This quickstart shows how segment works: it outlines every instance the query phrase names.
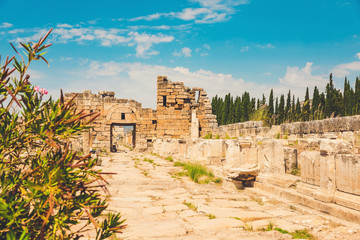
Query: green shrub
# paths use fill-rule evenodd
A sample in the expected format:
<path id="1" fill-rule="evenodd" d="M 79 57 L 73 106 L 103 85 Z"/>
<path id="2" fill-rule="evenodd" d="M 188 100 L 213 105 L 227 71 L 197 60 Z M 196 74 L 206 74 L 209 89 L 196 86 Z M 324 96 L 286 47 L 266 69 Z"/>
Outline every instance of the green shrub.
<path id="1" fill-rule="evenodd" d="M 291 175 L 300 176 L 301 175 L 301 171 L 299 167 L 298 169 L 297 167 L 293 169 L 292 168 Z"/>
<path id="2" fill-rule="evenodd" d="M 173 162 L 174 161 L 172 157 L 170 156 L 169 156 L 164 159 L 171 162 Z"/>
<path id="3" fill-rule="evenodd" d="M 216 183 L 220 183 L 222 182 L 221 178 L 218 178 L 214 179 L 214 174 L 205 167 L 199 164 L 190 163 L 186 163 L 178 162 L 178 161 L 174 163 L 174 166 L 181 166 L 186 172 L 181 174 L 182 176 L 185 175 L 189 176 L 189 178 L 193 181 L 197 183 L 208 183 L 211 181 Z"/>
<path id="4" fill-rule="evenodd" d="M 21 43 L 24 49 L 24 57 L 13 47 L 17 54 L 21 56 L 21 61 L 14 57 L 6 59 L 0 70 L 0 197 L 0 239 L 77 239 L 85 232 L 73 231 L 73 225 L 81 224 L 76 229 L 86 229 L 91 224 L 96 227 L 96 239 L 105 239 L 124 228 L 124 220 L 120 220 L 120 214 L 109 213 L 105 218 L 104 213 L 107 207 L 106 200 L 97 191 L 105 187 L 104 173 L 95 169 L 96 159 L 91 159 L 90 154 L 84 156 L 71 150 L 71 145 L 69 138 L 77 135 L 89 128 L 88 124 L 92 122 L 100 114 L 81 112 L 76 112 L 76 108 L 72 100 L 65 103 L 62 91 L 59 100 L 55 101 L 51 98 L 45 101 L 43 97 L 47 91 L 31 84 L 30 77 L 27 73 L 28 67 L 33 60 L 47 60 L 43 57 L 44 51 L 50 45 L 43 45 L 50 31 L 36 43 Z M 103 220 L 99 222 L 100 215 Z"/>
<path id="5" fill-rule="evenodd" d="M 209 133 L 207 134 L 202 138 L 205 139 L 212 139 L 212 133 Z"/>
<path id="6" fill-rule="evenodd" d="M 293 232 L 289 233 L 293 236 L 293 239 L 315 239 L 313 235 L 309 233 L 306 229 L 302 229 L 304 230 L 295 230 L 295 232 Z"/>
<path id="7" fill-rule="evenodd" d="M 190 210 L 192 210 L 196 212 L 198 208 L 198 207 L 193 204 L 194 203 L 188 202 L 185 200 L 184 200 L 183 204 L 187 206 Z"/>

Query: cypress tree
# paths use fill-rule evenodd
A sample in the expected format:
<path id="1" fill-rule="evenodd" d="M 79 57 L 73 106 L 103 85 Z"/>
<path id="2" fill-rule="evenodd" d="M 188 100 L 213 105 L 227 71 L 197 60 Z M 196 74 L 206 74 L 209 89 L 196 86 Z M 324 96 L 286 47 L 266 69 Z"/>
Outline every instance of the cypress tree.
<path id="1" fill-rule="evenodd" d="M 279 109 L 278 108 L 279 114 L 279 124 L 282 124 L 284 122 L 285 116 L 285 101 L 283 93 L 280 98 Z"/>
<path id="2" fill-rule="evenodd" d="M 359 114 L 360 112 L 360 78 L 358 77 L 356 77 L 355 84 L 355 91 L 354 95 L 355 101 L 354 106 L 355 110 L 355 114 Z"/>
<path id="3" fill-rule="evenodd" d="M 222 98 L 219 98 L 218 110 L 217 121 L 219 125 L 223 125 L 224 124 L 223 121 L 224 104 L 224 103 Z"/>
<path id="4" fill-rule="evenodd" d="M 310 105 L 309 94 L 309 90 L 307 86 L 306 91 L 304 104 L 302 110 L 302 120 L 305 121 L 309 121 L 310 117 Z"/>
<path id="5" fill-rule="evenodd" d="M 332 76 L 332 74 L 330 74 L 329 78 L 329 82 L 326 86 L 325 92 L 326 92 L 325 104 L 324 111 L 325 116 L 328 117 L 332 115 L 335 111 L 334 106 L 334 86 Z"/>
<path id="6" fill-rule="evenodd" d="M 249 116 L 251 109 L 251 103 L 250 96 L 248 92 L 244 92 L 243 96 L 242 97 L 243 114 L 241 118 L 241 122 L 247 121 L 249 120 Z"/>
<path id="7" fill-rule="evenodd" d="M 255 109 L 256 100 L 257 99 L 253 98 L 251 100 L 251 106 L 250 113 L 254 112 L 256 108 Z"/>
<path id="8" fill-rule="evenodd" d="M 285 117 L 284 122 L 291 122 L 291 118 L 290 120 L 291 116 L 291 94 L 290 89 L 287 96 L 285 111 Z"/>
<path id="9" fill-rule="evenodd" d="M 301 118 L 301 107 L 300 102 L 298 97 L 297 99 L 295 110 L 296 114 L 296 119 L 298 122 Z"/>
<path id="10" fill-rule="evenodd" d="M 241 106 L 241 97 L 237 96 L 235 100 L 235 104 L 234 102 L 235 108 L 235 122 L 240 122 L 241 120 L 241 114 L 242 116 L 241 109 L 242 109 Z"/>
<path id="11" fill-rule="evenodd" d="M 291 122 L 298 120 L 296 118 L 295 103 L 295 95 L 293 95 L 292 102 L 291 113 L 292 111 Z"/>
<path id="12" fill-rule="evenodd" d="M 319 108 L 320 100 L 319 91 L 316 85 L 314 88 L 313 95 L 313 97 L 311 107 L 311 113 L 312 119 L 316 119 L 316 117 L 315 117 Z"/>
<path id="13" fill-rule="evenodd" d="M 230 93 L 225 96 L 223 111 L 222 114 L 222 124 L 224 125 L 228 124 L 229 119 L 230 107 L 231 103 L 230 102 Z"/>
<path id="14" fill-rule="evenodd" d="M 260 103 L 261 107 L 266 104 L 266 98 L 264 94 L 262 94 L 262 99 Z"/>
<path id="15" fill-rule="evenodd" d="M 274 100 L 273 93 L 273 89 L 271 89 L 269 98 L 269 102 L 268 113 L 271 118 L 274 113 Z"/>

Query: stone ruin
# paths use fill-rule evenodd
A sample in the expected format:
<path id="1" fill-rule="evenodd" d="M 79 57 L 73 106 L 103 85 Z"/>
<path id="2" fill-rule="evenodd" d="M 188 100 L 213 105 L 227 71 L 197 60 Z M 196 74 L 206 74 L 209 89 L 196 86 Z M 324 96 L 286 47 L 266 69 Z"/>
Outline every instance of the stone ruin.
<path id="1" fill-rule="evenodd" d="M 88 91 L 78 94 L 75 100 L 78 110 L 101 113 L 94 123 L 92 128 L 74 141 L 74 146 L 86 152 L 91 150 L 110 151 L 119 150 L 121 144 L 141 150 L 149 149 L 155 153 L 165 157 L 171 156 L 178 160 L 201 163 L 212 169 L 216 175 L 222 177 L 224 186 L 235 186 L 239 188 L 251 186 L 271 193 L 275 193 L 292 201 L 333 215 L 360 224 L 360 116 L 345 117 L 306 122 L 289 123 L 278 126 L 266 127 L 260 122 L 236 123 L 218 127 L 216 117 L 212 115 L 211 102 L 202 88 L 190 88 L 179 82 L 172 82 L 162 75 L 157 80 L 157 109 L 143 108 L 141 104 L 133 100 L 115 98 L 114 92 L 101 92 L 94 94 Z M 202 139 L 210 133 L 220 139 Z M 132 127 L 132 130 L 120 130 L 116 127 Z M 67 99 L 73 97 L 75 93 L 65 94 Z"/>
<path id="2" fill-rule="evenodd" d="M 158 76 L 157 81 L 157 110 L 142 107 L 141 103 L 133 100 L 120 99 L 115 98 L 115 93 L 110 91 L 102 91 L 97 94 L 92 93 L 88 89 L 81 93 L 65 93 L 65 99 L 69 100 L 76 94 L 75 101 L 78 110 L 84 110 L 87 112 L 100 112 L 100 115 L 93 124 L 93 128 L 88 132 L 84 132 L 80 138 L 74 141 L 74 146 L 88 153 L 90 150 L 113 151 L 117 148 L 115 143 L 114 134 L 116 126 L 124 127 L 129 126 L 133 127 L 133 133 L 131 146 L 140 149 L 146 148 L 157 138 L 181 138 L 205 136 L 207 134 L 214 131 L 217 126 L 216 116 L 212 114 L 211 104 L 206 92 L 201 88 L 192 88 L 187 87 L 181 82 L 172 82 L 165 76 Z"/>

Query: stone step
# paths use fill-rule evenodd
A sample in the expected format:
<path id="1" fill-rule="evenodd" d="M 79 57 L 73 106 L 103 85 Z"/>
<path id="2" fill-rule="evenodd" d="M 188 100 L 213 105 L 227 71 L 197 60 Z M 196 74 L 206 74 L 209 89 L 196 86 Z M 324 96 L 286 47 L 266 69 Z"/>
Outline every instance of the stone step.
<path id="1" fill-rule="evenodd" d="M 275 194 L 292 202 L 298 204 L 320 211 L 345 220 L 353 223 L 360 224 L 360 212 L 349 208 L 332 203 L 327 203 L 317 200 L 310 196 L 308 196 L 302 193 L 298 193 L 296 189 L 280 187 L 266 182 L 258 182 L 256 181 L 254 185 L 254 190 L 250 189 L 247 189 L 248 192 L 260 190 L 268 193 L 263 195 Z"/>
<path id="2" fill-rule="evenodd" d="M 272 184 L 280 187 L 287 188 L 295 188 L 299 181 L 300 181 L 300 177 L 298 176 L 291 175 L 287 174 L 280 175 L 262 174 L 260 174 L 256 177 L 256 181 L 259 182 Z"/>

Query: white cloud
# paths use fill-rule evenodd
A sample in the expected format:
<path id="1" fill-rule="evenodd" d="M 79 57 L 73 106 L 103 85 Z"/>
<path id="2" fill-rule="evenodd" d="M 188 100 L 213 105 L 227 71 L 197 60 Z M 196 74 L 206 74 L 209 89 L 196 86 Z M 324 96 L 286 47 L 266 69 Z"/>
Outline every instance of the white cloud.
<path id="1" fill-rule="evenodd" d="M 9 28 L 13 26 L 13 24 L 5 22 L 4 22 L 0 24 L 0 28 Z"/>
<path id="2" fill-rule="evenodd" d="M 205 24 L 210 23 L 222 22 L 230 19 L 231 15 L 235 13 L 235 6 L 246 4 L 250 3 L 246 0 L 190 0 L 195 3 L 196 3 L 201 7 L 189 8 L 185 8 L 178 12 L 158 13 L 132 18 L 128 21 L 137 21 L 142 20 L 151 21 L 156 20 L 163 17 L 177 18 L 186 21 L 193 21 L 197 23 Z"/>
<path id="3" fill-rule="evenodd" d="M 249 46 L 243 46 L 240 50 L 240 52 L 244 52 L 249 51 Z"/>
<path id="4" fill-rule="evenodd" d="M 144 29 L 161 30 L 169 30 L 174 27 L 173 26 L 171 27 L 167 25 L 152 26 L 146 25 L 137 25 L 133 26 L 128 26 L 128 28 L 134 31 L 136 31 L 140 29 Z"/>
<path id="5" fill-rule="evenodd" d="M 60 28 L 72 28 L 72 26 L 68 24 L 57 24 L 57 27 Z"/>
<path id="6" fill-rule="evenodd" d="M 255 45 L 256 47 L 265 49 L 268 48 L 275 48 L 275 46 L 269 43 L 268 44 L 262 45 L 259 44 Z"/>
<path id="7" fill-rule="evenodd" d="M 209 45 L 210 44 L 206 44 L 206 43 L 202 46 L 208 50 L 210 50 L 211 49 Z"/>
<path id="8" fill-rule="evenodd" d="M 356 54 L 356 56 L 360 61 L 360 52 Z"/>
<path id="9" fill-rule="evenodd" d="M 150 21 L 158 19 L 165 14 L 160 13 L 156 13 L 154 14 L 149 15 L 145 16 L 142 16 L 134 18 L 129 19 L 128 21 L 136 21 L 143 20 Z"/>
<path id="10" fill-rule="evenodd" d="M 87 27 L 89 28 L 81 27 L 75 27 L 65 24 L 59 24 L 60 27 L 54 29 L 49 40 L 53 42 L 64 43 L 73 42 L 84 43 L 92 41 L 99 42 L 103 46 L 121 45 L 130 47 L 135 46 L 137 57 L 146 57 L 159 54 L 159 52 L 150 48 L 155 44 L 165 43 L 174 41 L 174 36 L 160 34 L 153 34 L 141 33 L 124 29 L 108 28 L 110 29 Z M 18 37 L 13 41 L 18 42 L 23 42 L 36 41 L 46 34 L 47 29 L 34 29 L 30 31 L 35 32 L 31 37 Z"/>
<path id="11" fill-rule="evenodd" d="M 9 34 L 17 34 L 25 32 L 25 30 L 23 29 L 16 29 L 8 31 Z"/>
<path id="12" fill-rule="evenodd" d="M 199 15 L 210 14 L 211 12 L 212 11 L 207 8 L 186 8 L 179 12 L 174 14 L 177 18 L 188 21 L 191 20 L 195 20 L 198 16 Z"/>
<path id="13" fill-rule="evenodd" d="M 269 72 L 265 72 L 264 75 L 269 76 L 271 76 L 273 74 Z"/>
<path id="14" fill-rule="evenodd" d="M 350 74 L 351 71 L 360 71 L 360 63 L 359 61 L 355 61 L 350 63 L 340 64 L 334 67 L 331 71 L 332 72 L 334 77 L 336 77 L 341 78 L 346 76 Z"/>
<path id="15" fill-rule="evenodd" d="M 60 57 L 60 61 L 71 61 L 74 59 L 71 57 L 62 57 L 64 56 Z"/>
<path id="16" fill-rule="evenodd" d="M 26 73 L 30 75 L 30 83 L 31 81 L 34 85 L 35 82 L 38 83 L 47 78 L 47 75 L 40 71 L 32 69 L 30 69 Z"/>
<path id="17" fill-rule="evenodd" d="M 283 78 L 279 78 L 279 82 L 291 88 L 294 87 L 311 87 L 316 86 L 321 87 L 326 84 L 327 79 L 327 75 L 313 75 L 312 73 L 313 69 L 312 67 L 313 63 L 311 62 L 307 62 L 304 68 L 300 68 L 296 66 L 292 67 L 288 66 L 287 69 L 285 76 Z"/>
<path id="18" fill-rule="evenodd" d="M 189 47 L 186 47 L 182 48 L 178 53 L 177 51 L 173 52 L 174 57 L 175 56 L 178 56 L 191 57 L 191 53 L 192 51 Z"/>
<path id="19" fill-rule="evenodd" d="M 147 57 L 147 55 L 156 55 L 160 52 L 154 51 L 148 52 L 152 45 L 167 42 L 171 42 L 175 39 L 174 38 L 173 36 L 165 36 L 161 34 L 153 35 L 144 33 L 140 34 L 136 32 L 133 32 L 128 35 L 133 36 L 133 40 L 137 43 L 136 52 L 136 56 L 139 57 Z"/>

